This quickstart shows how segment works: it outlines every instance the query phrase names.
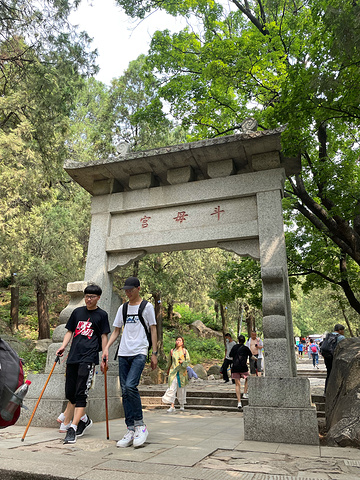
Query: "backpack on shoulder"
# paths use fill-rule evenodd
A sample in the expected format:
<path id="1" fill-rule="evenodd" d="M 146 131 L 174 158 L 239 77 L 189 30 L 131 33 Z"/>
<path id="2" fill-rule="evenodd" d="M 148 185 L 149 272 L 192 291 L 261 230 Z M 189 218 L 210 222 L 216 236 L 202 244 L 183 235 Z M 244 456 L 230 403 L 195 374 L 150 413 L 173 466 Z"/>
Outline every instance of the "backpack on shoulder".
<path id="1" fill-rule="evenodd" d="M 311 349 L 312 353 L 317 353 L 317 347 L 313 345 L 312 347 L 311 345 Z"/>
<path id="2" fill-rule="evenodd" d="M 12 395 L 18 387 L 24 384 L 24 375 L 22 361 L 13 348 L 6 342 L 0 338 L 0 410 L 7 405 Z M 12 420 L 6 421 L 0 416 L 0 429 L 5 428 L 16 423 L 20 415 L 21 408 L 19 405 L 13 416 Z"/>
<path id="3" fill-rule="evenodd" d="M 324 340 L 323 341 L 320 347 L 320 351 L 321 355 L 325 358 L 329 358 L 333 357 L 334 352 L 337 345 L 337 339 L 338 335 L 333 333 L 328 333 Z"/>

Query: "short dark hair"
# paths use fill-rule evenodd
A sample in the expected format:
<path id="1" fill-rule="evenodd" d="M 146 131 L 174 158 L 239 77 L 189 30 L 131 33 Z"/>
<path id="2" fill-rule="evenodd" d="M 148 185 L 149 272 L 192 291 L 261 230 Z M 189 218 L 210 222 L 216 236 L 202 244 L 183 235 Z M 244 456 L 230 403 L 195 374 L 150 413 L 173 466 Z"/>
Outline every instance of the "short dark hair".
<path id="1" fill-rule="evenodd" d="M 246 339 L 245 340 L 245 336 L 244 335 L 240 335 L 239 334 L 238 339 L 239 344 L 244 344 Z"/>
<path id="2" fill-rule="evenodd" d="M 102 292 L 102 290 L 99 286 L 94 284 L 89 284 L 84 290 L 84 294 L 91 294 L 101 296 Z"/>
<path id="3" fill-rule="evenodd" d="M 229 337 L 232 338 L 232 335 L 230 333 L 226 333 L 225 336 L 225 337 Z"/>
<path id="4" fill-rule="evenodd" d="M 336 324 L 334 327 L 334 331 L 338 331 L 343 330 L 346 328 L 341 324 Z"/>

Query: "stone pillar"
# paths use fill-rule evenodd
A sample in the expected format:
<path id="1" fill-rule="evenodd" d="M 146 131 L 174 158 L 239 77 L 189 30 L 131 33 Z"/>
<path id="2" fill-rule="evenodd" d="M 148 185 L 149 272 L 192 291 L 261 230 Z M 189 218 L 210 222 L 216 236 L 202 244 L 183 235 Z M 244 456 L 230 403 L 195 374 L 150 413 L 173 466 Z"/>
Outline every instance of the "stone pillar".
<path id="1" fill-rule="evenodd" d="M 263 313 L 265 377 L 249 377 L 249 404 L 244 410 L 245 439 L 269 442 L 319 444 L 316 408 L 311 405 L 310 384 L 308 379 L 297 377 L 289 290 L 284 232 L 281 205 L 281 190 L 257 193 L 260 256 L 263 287 Z M 307 434 L 303 435 L 304 426 Z"/>

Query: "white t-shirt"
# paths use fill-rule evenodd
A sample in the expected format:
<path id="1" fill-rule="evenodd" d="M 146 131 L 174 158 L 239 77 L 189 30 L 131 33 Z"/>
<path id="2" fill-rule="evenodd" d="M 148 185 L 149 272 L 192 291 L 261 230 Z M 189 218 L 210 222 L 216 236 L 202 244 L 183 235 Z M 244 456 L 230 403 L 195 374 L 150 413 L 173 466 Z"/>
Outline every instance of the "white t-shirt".
<path id="1" fill-rule="evenodd" d="M 132 305 L 128 304 L 127 317 L 120 343 L 118 352 L 118 356 L 134 356 L 140 354 L 148 355 L 148 342 L 145 330 L 139 319 L 138 314 L 139 305 Z M 151 325 L 156 325 L 156 321 L 154 308 L 151 303 L 147 303 L 142 313 L 142 316 L 149 331 Z M 121 328 L 123 325 L 123 305 L 121 305 L 117 312 L 113 325 L 115 327 Z"/>

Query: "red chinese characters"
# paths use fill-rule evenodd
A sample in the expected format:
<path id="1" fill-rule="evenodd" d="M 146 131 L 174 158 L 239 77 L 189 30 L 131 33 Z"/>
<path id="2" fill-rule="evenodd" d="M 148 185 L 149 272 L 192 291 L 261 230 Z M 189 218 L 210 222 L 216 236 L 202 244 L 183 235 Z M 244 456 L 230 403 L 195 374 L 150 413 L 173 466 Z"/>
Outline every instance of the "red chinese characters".
<path id="1" fill-rule="evenodd" d="M 177 222 L 180 222 L 180 224 L 187 219 L 185 218 L 189 216 L 185 211 L 180 211 L 182 212 L 178 212 L 177 216 L 172 218 Z"/>
<path id="2" fill-rule="evenodd" d="M 217 215 L 217 219 L 220 220 L 220 214 L 225 212 L 226 211 L 222 210 L 220 206 L 216 206 L 218 207 L 215 207 L 214 212 L 210 214 L 213 215 Z"/>
<path id="3" fill-rule="evenodd" d="M 148 223 L 148 222 L 151 218 L 151 217 L 144 215 L 145 216 L 140 219 L 142 229 L 143 228 L 147 228 L 149 226 Z"/>

